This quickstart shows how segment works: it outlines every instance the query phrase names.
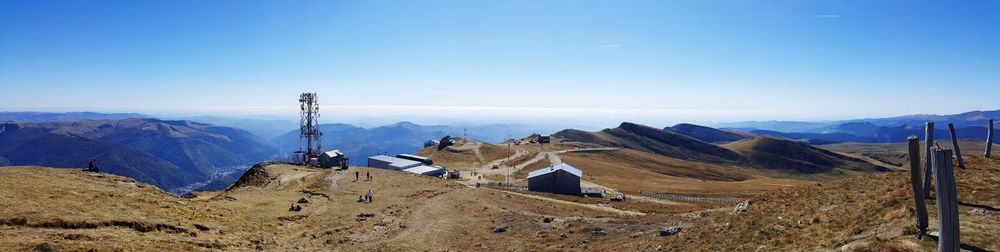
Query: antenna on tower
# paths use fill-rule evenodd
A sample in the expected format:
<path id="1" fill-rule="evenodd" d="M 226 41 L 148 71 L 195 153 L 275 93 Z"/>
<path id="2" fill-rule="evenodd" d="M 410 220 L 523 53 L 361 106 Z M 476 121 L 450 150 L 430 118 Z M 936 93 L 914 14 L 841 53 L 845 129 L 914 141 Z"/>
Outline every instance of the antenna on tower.
<path id="1" fill-rule="evenodd" d="M 305 151 L 300 149 L 300 153 L 302 153 L 303 163 L 307 163 L 312 158 L 317 158 L 321 152 L 320 139 L 322 135 L 318 127 L 319 109 L 318 98 L 316 93 L 302 93 L 299 100 L 300 104 L 300 117 L 300 137 L 303 141 Z"/>

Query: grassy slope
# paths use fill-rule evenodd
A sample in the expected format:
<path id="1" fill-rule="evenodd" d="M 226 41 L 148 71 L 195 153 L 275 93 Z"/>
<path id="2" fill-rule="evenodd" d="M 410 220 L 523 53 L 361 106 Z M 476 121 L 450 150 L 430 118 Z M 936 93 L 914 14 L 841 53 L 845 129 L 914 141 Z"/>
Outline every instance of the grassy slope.
<path id="1" fill-rule="evenodd" d="M 606 129 L 599 132 L 587 132 L 576 130 L 565 130 L 552 135 L 572 141 L 590 143 L 611 147 L 621 147 L 653 153 L 679 159 L 720 164 L 740 164 L 745 163 L 743 157 L 736 153 L 724 148 L 676 133 L 633 123 L 622 123 L 618 128 Z"/>
<path id="2" fill-rule="evenodd" d="M 758 137 L 723 145 L 742 154 L 749 160 L 752 166 L 762 169 L 776 171 L 795 176 L 816 174 L 827 175 L 840 175 L 849 172 L 860 172 L 885 171 L 885 169 L 869 163 L 863 160 L 846 156 L 829 151 L 817 148 L 801 142 L 764 137 Z"/>
<path id="3" fill-rule="evenodd" d="M 616 189 L 622 192 L 630 194 L 637 194 L 641 191 L 712 194 L 723 194 L 738 191 L 742 193 L 747 193 L 766 190 L 773 190 L 787 184 L 796 184 L 802 182 L 764 178 L 742 169 L 688 161 L 669 158 L 649 153 L 626 149 L 616 151 L 592 153 L 572 153 L 563 155 L 563 161 L 584 171 L 584 180 L 593 182 Z"/>
<path id="4" fill-rule="evenodd" d="M 675 251 L 712 250 L 736 251 L 757 250 L 826 250 L 839 248 L 933 250 L 930 240 L 917 241 L 910 227 L 913 222 L 907 172 L 860 175 L 829 183 L 811 183 L 762 193 L 752 198 L 748 214 L 732 214 L 731 207 L 702 211 L 689 205 L 655 204 L 632 202 L 620 204 L 594 199 L 540 195 L 527 196 L 483 188 L 468 188 L 448 181 L 383 170 L 371 170 L 375 181 L 353 181 L 353 168 L 343 173 L 281 165 L 266 166 L 259 183 L 223 192 L 204 193 L 193 199 L 181 199 L 123 177 L 87 174 L 77 171 L 41 168 L 0 169 L 0 249 L 5 250 L 26 250 L 45 242 L 64 250 L 115 250 L 203 250 L 213 248 L 236 250 L 314 250 L 501 250 L 512 248 L 523 250 L 589 249 L 594 250 L 651 250 L 657 248 Z M 960 200 L 966 203 L 1000 207 L 1000 159 L 969 158 L 970 169 L 957 171 Z M 984 214 L 973 213 L 969 207 L 962 207 L 962 242 L 996 251 L 1000 232 L 1000 213 L 988 211 Z M 647 212 L 641 216 L 625 216 L 598 210 L 601 206 Z M 684 229 L 678 236 L 662 237 L 655 233 L 662 226 L 681 225 Z M 376 192 L 375 204 L 354 203 L 359 194 L 371 189 Z M 301 212 L 288 212 L 288 205 L 302 197 L 310 199 Z M 506 233 L 492 233 L 492 227 L 508 226 Z M 536 197 L 575 202 L 571 204 L 540 200 Z M 556 217 L 552 224 L 540 221 L 545 216 Z M 593 235 L 593 230 L 601 230 L 607 235 Z M 201 231 L 195 224 L 208 228 Z M 373 217 L 358 217 L 363 213 Z"/>
<path id="5" fill-rule="evenodd" d="M 691 224 L 686 236 L 678 236 L 664 241 L 666 250 L 688 250 L 698 248 L 712 250 L 807 250 L 843 248 L 849 250 L 935 250 L 935 244 L 932 239 L 917 240 L 915 234 L 915 219 L 908 171 L 850 177 L 840 181 L 793 188 L 752 198 L 749 212 L 745 214 L 733 214 L 729 211 L 711 212 Z M 996 159 L 970 158 L 970 169 L 957 171 L 960 202 L 1000 207 L 1000 160 Z M 1000 212 L 988 211 L 984 214 L 972 213 L 973 207 L 961 206 L 960 211 L 962 243 L 992 250 L 1000 250 Z M 937 230 L 934 200 L 929 200 L 931 231 Z M 725 237 L 725 239 L 703 239 L 707 237 Z"/>

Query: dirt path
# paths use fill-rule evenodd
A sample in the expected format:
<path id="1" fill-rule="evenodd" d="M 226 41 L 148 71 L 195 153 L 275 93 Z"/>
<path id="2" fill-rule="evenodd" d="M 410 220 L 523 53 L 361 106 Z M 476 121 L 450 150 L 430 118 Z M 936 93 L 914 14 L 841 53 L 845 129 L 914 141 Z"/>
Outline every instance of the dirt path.
<path id="1" fill-rule="evenodd" d="M 612 151 L 621 149 L 622 148 L 603 147 L 598 148 L 585 148 L 565 150 L 558 151 L 544 152 L 540 152 L 533 158 L 513 167 L 515 172 L 542 160 L 547 159 L 549 160 L 550 164 L 554 164 L 563 163 L 559 155 L 560 154 L 575 152 L 584 152 L 607 151 Z"/>
<path id="2" fill-rule="evenodd" d="M 512 174 L 526 167 L 543 160 L 548 160 L 550 164 L 557 164 L 562 162 L 559 154 L 574 152 L 610 151 L 618 150 L 621 148 L 601 147 L 599 148 L 586 148 L 563 150 L 559 151 L 539 152 L 533 158 L 519 164 L 512 166 L 507 166 L 502 163 L 509 158 L 504 158 L 490 161 L 485 163 L 476 170 L 474 170 L 476 176 L 472 176 L 470 180 L 466 181 L 466 185 L 473 186 L 478 182 L 492 182 L 487 176 L 492 175 L 506 175 L 508 172 Z M 531 153 L 518 147 L 515 154 L 508 159 L 512 160 L 524 155 L 528 155 Z M 499 169 L 492 169 L 493 164 L 498 164 Z M 597 185 L 600 187 L 615 191 L 614 189 Z M 479 181 L 478 176 L 484 177 Z"/>
<path id="3" fill-rule="evenodd" d="M 345 171 L 337 170 L 333 170 L 327 179 L 331 180 L 331 189 L 336 192 L 336 191 L 341 190 L 352 192 L 356 192 L 356 191 L 348 189 L 345 188 L 341 186 L 339 181 L 346 176 L 347 171 L 351 171 L 349 170 Z M 353 168 L 356 169 L 358 168 Z"/>
<path id="4" fill-rule="evenodd" d="M 863 155 L 850 153 L 839 152 L 835 152 L 835 153 L 850 157 L 861 159 L 870 163 L 884 168 L 889 170 L 896 171 L 904 171 L 905 169 L 871 158 L 868 157 Z"/>
<path id="5" fill-rule="evenodd" d="M 448 146 L 449 149 L 457 151 L 469 151 L 469 150 L 473 151 L 473 152 L 476 157 L 477 162 L 484 163 L 483 157 L 480 150 L 482 146 L 482 142 L 473 142 L 471 143 L 466 143 L 461 146 Z"/>
<path id="6" fill-rule="evenodd" d="M 515 195 L 526 197 L 534 199 L 543 200 L 555 203 L 577 206 L 591 209 L 601 211 L 627 216 L 642 216 L 646 215 L 645 213 L 634 211 L 618 209 L 607 205 L 599 204 L 597 205 L 580 203 L 550 198 L 534 195 L 520 193 L 496 189 L 488 188 L 490 190 L 494 190 L 505 193 Z"/>

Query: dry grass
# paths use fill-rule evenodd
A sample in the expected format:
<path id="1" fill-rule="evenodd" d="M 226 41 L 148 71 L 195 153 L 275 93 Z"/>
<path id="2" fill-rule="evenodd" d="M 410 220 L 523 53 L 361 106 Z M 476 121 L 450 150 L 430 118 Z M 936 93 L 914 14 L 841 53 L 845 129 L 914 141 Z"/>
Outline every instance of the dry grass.
<path id="1" fill-rule="evenodd" d="M 564 162 L 580 169 L 584 172 L 584 180 L 592 182 L 616 189 L 621 192 L 631 194 L 637 194 L 641 191 L 685 193 L 720 194 L 736 192 L 749 193 L 776 189 L 787 185 L 803 183 L 802 181 L 772 179 L 753 175 L 752 171 L 745 169 L 685 161 L 633 150 L 623 149 L 615 151 L 591 153 L 571 153 L 563 154 L 562 158 Z"/>
<path id="2" fill-rule="evenodd" d="M 539 161 L 528 165 L 518 170 L 513 174 L 516 179 L 522 180 L 526 179 L 527 175 L 532 171 L 544 168 L 551 166 L 551 164 L 548 159 L 543 159 Z"/>
<path id="3" fill-rule="evenodd" d="M 508 160 L 504 161 L 503 164 L 504 166 L 513 167 L 513 166 L 522 164 L 527 161 L 533 158 L 535 156 L 526 154 L 527 155 L 522 155 L 518 157 Z"/>
<path id="4" fill-rule="evenodd" d="M 71 170 L 32 167 L 0 168 L 0 251 L 24 251 L 43 244 L 62 250 L 127 250 L 140 251 L 257 250 L 417 251 L 428 250 L 601 250 L 630 251 L 662 249 L 670 251 L 739 251 L 762 250 L 774 251 L 853 250 L 934 250 L 931 240 L 917 241 L 913 232 L 912 200 L 908 183 L 909 174 L 902 172 L 861 175 L 829 183 L 801 182 L 797 186 L 768 185 L 789 182 L 754 178 L 739 182 L 707 181 L 666 175 L 649 167 L 607 166 L 591 167 L 575 163 L 603 185 L 626 188 L 653 188 L 659 191 L 717 193 L 721 194 L 757 192 L 747 213 L 733 215 L 731 206 L 667 204 L 631 199 L 624 202 L 610 202 L 606 199 L 537 194 L 518 195 L 487 188 L 471 188 L 449 181 L 384 170 L 352 168 L 344 172 L 279 165 L 266 166 L 266 184 L 258 183 L 228 191 L 205 193 L 194 199 L 178 198 L 127 178 L 110 175 L 93 175 Z M 1000 159 L 968 158 L 970 169 L 957 171 L 960 201 L 967 204 L 1000 207 Z M 962 243 L 993 250 L 1000 249 L 1000 214 L 995 211 L 973 212 L 970 206 L 961 207 Z M 563 156 L 568 163 L 576 159 L 593 163 L 610 158 L 575 154 Z M 665 237 L 656 235 L 659 227 L 683 226 L 681 234 Z M 357 203 L 357 197 L 370 189 L 376 191 L 374 204 Z M 302 197 L 310 201 L 301 212 L 288 212 L 288 206 Z M 354 181 L 353 171 L 371 172 L 374 181 Z M 608 209 L 646 213 L 640 216 L 622 215 Z M 493 233 L 494 227 L 507 226 L 507 232 Z M 541 202 L 537 197 L 552 199 Z"/>
<path id="5" fill-rule="evenodd" d="M 900 167 L 909 168 L 908 155 L 908 147 L 906 143 L 841 143 L 820 146 L 821 148 L 833 151 L 860 155 Z M 967 159 L 977 156 L 981 156 L 985 148 L 985 142 L 981 141 L 977 141 L 959 140 L 959 146 L 963 153 L 963 157 Z M 938 143 L 941 147 L 952 149 L 953 147 L 949 139 L 939 139 Z"/>

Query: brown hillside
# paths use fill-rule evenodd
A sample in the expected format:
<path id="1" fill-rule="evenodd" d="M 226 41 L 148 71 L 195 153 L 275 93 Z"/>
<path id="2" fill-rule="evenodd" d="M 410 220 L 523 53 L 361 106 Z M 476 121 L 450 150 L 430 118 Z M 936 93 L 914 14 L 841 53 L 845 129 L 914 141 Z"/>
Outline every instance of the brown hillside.
<path id="1" fill-rule="evenodd" d="M 266 182 L 222 192 L 208 192 L 191 199 L 179 198 L 127 178 L 62 169 L 22 167 L 0 168 L 0 251 L 15 251 L 50 248 L 66 251 L 107 250 L 155 251 L 256 250 L 280 251 L 297 250 L 331 250 L 340 251 L 505 250 L 528 251 L 550 250 L 681 251 L 746 251 L 753 250 L 786 251 L 847 250 L 934 251 L 933 239 L 916 240 L 908 173 L 894 172 L 854 176 L 833 182 L 774 185 L 777 189 L 756 193 L 746 213 L 734 214 L 730 205 L 704 205 L 630 197 L 626 202 L 610 202 L 605 199 L 503 191 L 494 189 L 469 187 L 450 181 L 376 169 L 323 170 L 284 165 L 265 166 Z M 997 251 L 1000 225 L 1000 159 L 969 158 L 966 170 L 957 170 L 963 245 Z M 747 193 L 744 188 L 720 186 L 750 183 L 761 185 L 780 182 L 751 179 L 738 182 L 706 181 L 669 176 L 646 169 L 617 169 L 596 179 L 605 184 L 626 183 L 624 179 L 615 182 L 614 172 L 639 184 L 661 184 L 670 187 L 703 185 L 721 194 Z M 374 204 L 357 203 L 357 197 L 370 189 L 376 192 Z M 681 233 L 671 236 L 658 236 L 658 229 L 669 226 L 681 227 Z M 627 151 L 608 156 L 641 160 L 646 153 Z M 304 197 L 307 201 L 299 212 L 288 212 L 289 205 Z M 595 163 L 584 152 L 564 156 L 569 163 L 576 157 Z M 577 164 L 591 174 L 603 168 Z M 371 182 L 363 178 L 368 171 L 375 177 Z M 362 179 L 358 182 L 352 175 L 361 171 Z M 674 179 L 645 179 L 656 175 Z M 931 223 L 936 223 L 935 211 L 931 209 Z"/>
<path id="2" fill-rule="evenodd" d="M 740 153 L 748 159 L 753 167 L 795 175 L 805 174 L 841 175 L 850 172 L 863 172 L 888 171 L 885 168 L 872 164 L 860 159 L 846 156 L 826 150 L 814 147 L 805 143 L 795 141 L 763 137 L 755 137 L 750 139 L 734 142 L 723 146 Z"/>
<path id="3" fill-rule="evenodd" d="M 504 158 L 509 154 L 507 148 L 492 144 L 476 141 L 469 141 L 468 143 L 460 146 L 449 146 L 439 150 L 435 147 L 431 147 L 425 148 L 417 152 L 416 155 L 428 157 L 434 160 L 435 164 L 443 165 L 451 169 L 469 170 L 477 165 L 482 166 L 493 160 Z"/>
<path id="4" fill-rule="evenodd" d="M 582 170 L 584 174 L 584 180 L 603 185 L 628 194 L 637 194 L 641 191 L 681 193 L 716 194 L 744 194 L 777 189 L 785 185 L 803 183 L 799 181 L 777 180 L 754 175 L 744 169 L 675 159 L 645 152 L 627 149 L 622 149 L 617 151 L 568 153 L 561 156 L 564 162 Z"/>
<path id="5" fill-rule="evenodd" d="M 818 146 L 821 148 L 842 153 L 854 154 L 877 160 L 894 166 L 908 168 L 909 166 L 908 159 L 908 148 L 906 143 L 840 143 Z M 981 156 L 985 147 L 985 141 L 959 140 L 959 146 L 962 151 L 963 156 Z M 942 147 L 952 149 L 952 145 L 950 139 L 940 139 L 936 142 Z M 994 146 L 994 150 L 1000 149 L 1000 145 Z"/>
<path id="6" fill-rule="evenodd" d="M 746 160 L 739 154 L 724 148 L 673 132 L 637 124 L 625 122 L 616 128 L 603 130 L 599 132 L 585 132 L 577 130 L 564 130 L 552 135 L 572 141 L 591 143 L 611 147 L 618 147 L 644 151 L 678 159 L 719 164 L 745 164 Z"/>

